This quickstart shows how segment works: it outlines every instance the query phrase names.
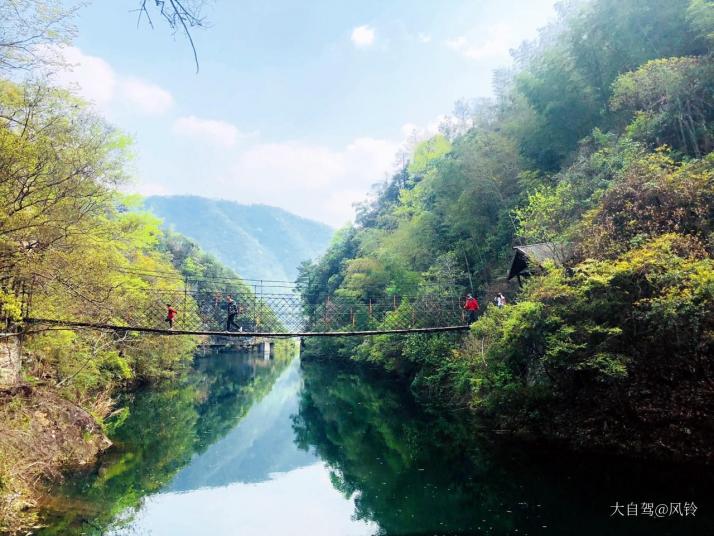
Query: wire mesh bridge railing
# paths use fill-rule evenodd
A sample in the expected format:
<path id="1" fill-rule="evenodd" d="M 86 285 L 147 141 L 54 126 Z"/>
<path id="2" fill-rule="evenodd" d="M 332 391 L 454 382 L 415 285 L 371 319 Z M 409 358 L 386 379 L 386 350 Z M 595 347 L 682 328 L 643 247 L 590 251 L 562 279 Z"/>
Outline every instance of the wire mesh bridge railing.
<path id="1" fill-rule="evenodd" d="M 69 288 L 66 283 L 54 281 L 37 286 L 25 297 L 29 301 L 24 311 L 26 323 L 171 334 L 184 334 L 228 336 L 331 336 L 452 331 L 466 329 L 467 322 L 458 294 L 441 292 L 423 292 L 408 296 L 391 295 L 375 298 L 329 297 L 317 303 L 305 303 L 292 283 L 241 280 L 241 285 L 224 285 L 219 289 L 197 288 L 199 282 L 185 280 L 182 284 L 161 288 L 115 288 L 107 290 L 106 298 L 95 298 L 100 292 L 92 293 L 93 298 Z M 169 306 L 177 312 L 170 324 L 167 316 Z"/>

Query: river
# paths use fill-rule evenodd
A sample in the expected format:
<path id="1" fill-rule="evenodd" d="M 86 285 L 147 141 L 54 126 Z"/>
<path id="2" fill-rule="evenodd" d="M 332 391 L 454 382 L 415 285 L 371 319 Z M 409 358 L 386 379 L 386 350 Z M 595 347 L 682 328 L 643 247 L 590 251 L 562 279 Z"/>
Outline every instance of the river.
<path id="1" fill-rule="evenodd" d="M 95 467 L 73 474 L 46 499 L 44 535 L 102 534 L 123 535 L 370 535 L 493 534 L 617 535 L 714 534 L 712 472 L 582 455 L 566 455 L 474 431 L 477 427 L 469 417 L 426 412 L 413 401 L 404 386 L 374 373 L 326 362 L 301 363 L 297 356 L 279 352 L 270 359 L 251 353 L 223 353 L 197 358 L 193 371 L 181 381 L 125 395 L 107 428 L 114 445 Z M 667 516 L 649 515 L 641 503 L 667 506 Z M 683 510 L 686 502 L 698 507 L 694 515 L 679 515 L 677 505 Z M 627 515 L 627 505 L 637 504 L 637 515 Z"/>

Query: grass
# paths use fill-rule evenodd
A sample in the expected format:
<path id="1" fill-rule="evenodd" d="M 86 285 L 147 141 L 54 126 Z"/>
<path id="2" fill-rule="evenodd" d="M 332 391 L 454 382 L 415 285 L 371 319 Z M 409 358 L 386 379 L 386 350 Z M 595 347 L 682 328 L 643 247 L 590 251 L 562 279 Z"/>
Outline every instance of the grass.
<path id="1" fill-rule="evenodd" d="M 14 388 L 0 391 L 0 533 L 17 534 L 30 530 L 37 525 L 39 498 L 45 493 L 48 482 L 61 480 L 64 469 L 93 462 L 98 452 L 109 445 L 100 427 L 90 414 L 61 397 L 51 389 L 24 384 Z"/>

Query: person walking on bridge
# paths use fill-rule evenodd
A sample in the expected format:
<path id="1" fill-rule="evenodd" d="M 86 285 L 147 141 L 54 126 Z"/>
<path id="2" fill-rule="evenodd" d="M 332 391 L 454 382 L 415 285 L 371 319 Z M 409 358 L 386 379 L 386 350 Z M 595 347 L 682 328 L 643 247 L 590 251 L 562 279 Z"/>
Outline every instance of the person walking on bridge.
<path id="1" fill-rule="evenodd" d="M 166 304 L 167 310 L 166 322 L 167 322 L 169 326 L 169 330 L 173 329 L 174 321 L 175 318 L 177 314 L 177 310 L 173 308 L 170 304 Z"/>
<path id="2" fill-rule="evenodd" d="M 236 329 L 240 330 L 240 328 L 236 322 L 235 319 L 239 309 L 237 303 L 233 300 L 232 296 L 228 295 L 227 298 L 227 312 L 226 331 L 231 331 L 231 326 L 235 327 Z"/>
<path id="3" fill-rule="evenodd" d="M 479 305 L 477 299 L 470 294 L 468 294 L 466 300 L 464 307 L 468 314 L 469 323 L 473 323 L 476 318 L 476 313 L 479 309 Z"/>

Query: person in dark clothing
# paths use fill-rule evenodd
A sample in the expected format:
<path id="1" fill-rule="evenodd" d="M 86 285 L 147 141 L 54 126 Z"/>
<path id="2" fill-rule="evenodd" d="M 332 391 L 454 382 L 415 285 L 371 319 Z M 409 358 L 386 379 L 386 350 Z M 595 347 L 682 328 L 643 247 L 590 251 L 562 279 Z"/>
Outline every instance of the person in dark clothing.
<path id="1" fill-rule="evenodd" d="M 166 322 L 168 323 L 169 327 L 169 329 L 172 329 L 174 324 L 174 320 L 177 314 L 177 310 L 173 308 L 170 304 L 166 304 L 167 310 Z"/>
<path id="2" fill-rule="evenodd" d="M 464 307 L 468 314 L 469 323 L 473 323 L 476 318 L 476 313 L 479 309 L 479 305 L 477 299 L 470 294 L 468 294 L 466 300 Z"/>
<path id="3" fill-rule="evenodd" d="M 235 319 L 239 311 L 238 304 L 233 300 L 232 296 L 227 296 L 227 312 L 226 331 L 231 331 L 231 326 L 235 327 L 236 329 L 240 330 L 240 328 L 236 322 Z"/>

